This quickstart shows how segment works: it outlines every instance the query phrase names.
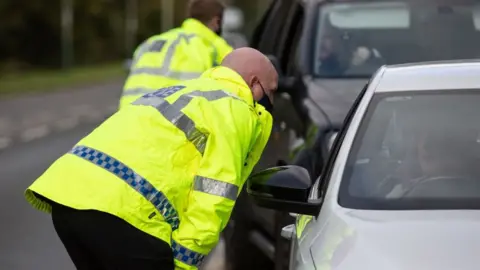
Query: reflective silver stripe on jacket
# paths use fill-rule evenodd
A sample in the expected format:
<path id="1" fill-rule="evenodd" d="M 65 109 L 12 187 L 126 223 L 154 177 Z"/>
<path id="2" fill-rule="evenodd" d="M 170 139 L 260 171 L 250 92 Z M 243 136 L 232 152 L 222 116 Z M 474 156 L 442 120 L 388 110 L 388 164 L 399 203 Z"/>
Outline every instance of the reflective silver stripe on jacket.
<path id="1" fill-rule="evenodd" d="M 163 98 L 165 98 L 174 93 L 168 93 L 168 96 L 160 92 L 165 90 L 159 90 L 159 91 L 149 94 L 138 99 L 131 104 L 136 105 L 154 106 L 164 117 L 178 128 L 185 133 L 186 138 L 196 147 L 199 152 L 203 155 L 206 145 L 207 138 L 208 136 L 197 129 L 193 120 L 186 115 L 181 110 L 187 106 L 194 97 L 201 97 L 210 101 L 217 100 L 222 98 L 229 97 L 241 100 L 237 97 L 222 90 L 204 91 L 195 91 L 187 93 L 179 97 L 176 101 L 171 104 Z M 154 94 L 158 92 L 157 96 Z"/>
<path id="2" fill-rule="evenodd" d="M 178 80 L 185 80 L 194 79 L 200 77 L 202 73 L 200 72 L 187 72 L 173 71 L 168 68 L 170 67 L 164 68 L 166 67 L 156 68 L 144 67 L 142 68 L 136 68 L 132 70 L 130 74 L 136 75 L 143 74 L 151 75 L 162 76 Z"/>
<path id="3" fill-rule="evenodd" d="M 194 79 L 200 76 L 202 72 L 190 72 L 174 71 L 170 70 L 171 63 L 172 63 L 176 48 L 183 39 L 189 44 L 191 38 L 195 37 L 195 34 L 190 34 L 180 33 L 176 39 L 172 42 L 168 48 L 164 59 L 161 67 L 143 67 L 137 68 L 133 67 L 130 73 L 132 75 L 146 74 L 151 75 L 158 75 L 180 80 Z M 144 53 L 148 52 L 151 45 L 149 46 L 145 46 L 140 49 L 139 57 Z"/>
<path id="4" fill-rule="evenodd" d="M 201 76 L 202 72 L 186 72 L 176 71 L 170 70 L 170 66 L 173 60 L 176 48 L 180 43 L 184 39 L 188 44 L 189 40 L 197 35 L 191 34 L 180 33 L 176 39 L 172 43 L 168 48 L 162 65 L 160 68 L 152 67 L 145 67 L 135 68 L 134 65 L 143 54 L 150 51 L 150 48 L 156 43 L 153 40 L 153 44 L 142 44 L 139 50 L 138 56 L 132 64 L 132 68 L 130 72 L 131 75 L 140 75 L 144 74 L 151 75 L 162 76 L 178 80 L 186 80 L 193 79 L 197 78 Z M 130 88 L 132 89 L 127 89 L 123 92 L 122 96 L 135 95 L 140 95 L 152 92 L 157 89 L 139 88 Z M 212 66 L 217 66 L 220 64 L 216 62 L 218 56 L 218 52 L 215 46 L 212 45 L 213 50 L 212 55 L 213 60 Z"/>
<path id="5" fill-rule="evenodd" d="M 236 185 L 217 180 L 199 176 L 195 176 L 194 181 L 194 190 L 202 192 L 213 195 L 220 196 L 225 198 L 230 199 L 235 201 L 236 200 L 239 189 Z"/>
<path id="6" fill-rule="evenodd" d="M 138 192 L 155 207 L 164 218 L 166 222 L 170 224 L 173 230 L 176 230 L 179 226 L 179 217 L 177 212 L 166 196 L 161 191 L 156 189 L 149 181 L 120 161 L 98 150 L 84 146 L 76 146 L 69 152 L 106 170 L 118 177 Z"/>

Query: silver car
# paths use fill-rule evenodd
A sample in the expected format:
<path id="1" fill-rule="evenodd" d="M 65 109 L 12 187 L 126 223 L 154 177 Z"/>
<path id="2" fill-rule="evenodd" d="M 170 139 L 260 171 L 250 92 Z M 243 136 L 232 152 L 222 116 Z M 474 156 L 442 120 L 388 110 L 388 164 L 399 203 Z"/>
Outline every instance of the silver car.
<path id="1" fill-rule="evenodd" d="M 247 192 L 259 206 L 289 212 L 296 217 L 296 223 L 283 228 L 282 235 L 291 240 L 290 269 L 345 270 L 480 270 L 480 61 L 461 62 L 436 62 L 382 67 L 374 75 L 362 92 L 349 113 L 340 132 L 330 139 L 330 154 L 320 178 L 311 182 L 308 171 L 298 166 L 274 167 L 251 176 L 247 185 Z"/>

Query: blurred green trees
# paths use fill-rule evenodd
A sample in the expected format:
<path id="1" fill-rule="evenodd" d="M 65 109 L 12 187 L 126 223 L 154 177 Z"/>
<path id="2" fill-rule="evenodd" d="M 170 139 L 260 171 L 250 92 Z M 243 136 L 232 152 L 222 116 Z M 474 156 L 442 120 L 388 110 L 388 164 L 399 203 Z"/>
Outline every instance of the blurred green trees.
<path id="1" fill-rule="evenodd" d="M 73 0 L 73 28 L 72 43 L 64 47 L 72 51 L 72 56 L 75 66 L 88 65 L 122 60 L 132 54 L 132 48 L 148 37 L 164 30 L 162 26 L 162 1 L 174 1 L 173 25 L 177 26 L 182 22 L 185 16 L 186 0 L 130 0 L 136 3 L 136 13 L 128 4 L 128 0 Z M 59 68 L 62 64 L 62 0 L 0 0 L 0 17 L 2 21 L 0 25 L 0 72 L 31 69 Z M 245 11 L 245 31 L 248 36 L 266 5 L 271 0 L 230 0 L 229 3 L 236 5 Z M 128 14 L 132 15 L 132 10 L 137 23 L 134 31 L 128 31 L 127 22 Z M 129 36 L 131 45 L 129 46 Z"/>

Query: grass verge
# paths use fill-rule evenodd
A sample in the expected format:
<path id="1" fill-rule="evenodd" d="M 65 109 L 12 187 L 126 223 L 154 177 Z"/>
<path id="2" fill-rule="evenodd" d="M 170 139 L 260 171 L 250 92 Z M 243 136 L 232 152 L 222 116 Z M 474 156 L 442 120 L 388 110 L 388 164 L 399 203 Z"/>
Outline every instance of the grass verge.
<path id="1" fill-rule="evenodd" d="M 118 78 L 118 80 L 127 75 L 121 63 L 112 63 L 112 64 L 75 68 L 63 71 L 34 71 L 25 73 L 0 75 L 0 95 L 18 95 L 26 93 L 56 91 L 61 89 L 94 84 L 113 80 Z"/>

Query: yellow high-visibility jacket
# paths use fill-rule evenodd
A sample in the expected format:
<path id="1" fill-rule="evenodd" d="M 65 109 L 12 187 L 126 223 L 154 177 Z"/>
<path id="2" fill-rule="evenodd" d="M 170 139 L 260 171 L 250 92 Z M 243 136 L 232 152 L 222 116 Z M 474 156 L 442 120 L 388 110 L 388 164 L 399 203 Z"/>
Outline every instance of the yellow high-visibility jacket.
<path id="1" fill-rule="evenodd" d="M 244 183 L 259 159 L 270 135 L 273 117 L 260 105 L 255 103 L 250 89 L 237 73 L 227 67 L 215 67 L 205 72 L 201 77 L 145 95 L 117 112 L 75 145 L 71 150 L 53 163 L 25 192 L 26 199 L 37 209 L 50 213 L 52 207 L 34 194 L 39 194 L 55 202 L 77 209 L 94 209 L 115 215 L 147 233 L 171 244 L 177 269 L 195 269 L 218 242 L 220 233 L 227 224 L 236 199 Z"/>
<path id="2" fill-rule="evenodd" d="M 206 70 L 220 64 L 223 58 L 233 50 L 224 39 L 219 36 L 198 20 L 190 19 L 184 21 L 180 28 L 176 28 L 162 34 L 154 36 L 148 39 L 139 46 L 135 52 L 129 76 L 125 84 L 120 102 L 119 109 L 135 100 L 144 94 L 155 91 L 166 86 L 177 84 L 184 80 L 193 79 L 198 77 Z"/>

